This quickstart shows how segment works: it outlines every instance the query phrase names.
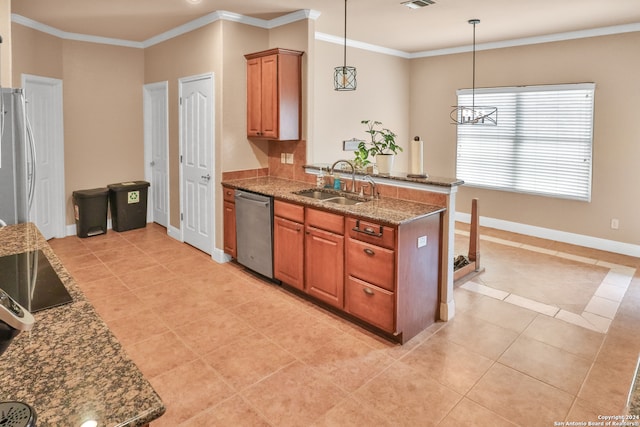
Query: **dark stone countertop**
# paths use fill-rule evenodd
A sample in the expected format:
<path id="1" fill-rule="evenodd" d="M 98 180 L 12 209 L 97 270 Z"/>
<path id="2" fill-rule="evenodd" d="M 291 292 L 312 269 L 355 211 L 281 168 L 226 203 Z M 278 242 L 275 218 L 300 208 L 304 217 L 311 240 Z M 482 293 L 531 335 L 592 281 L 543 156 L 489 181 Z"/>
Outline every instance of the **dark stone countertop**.
<path id="1" fill-rule="evenodd" d="M 279 199 L 346 215 L 351 215 L 391 225 L 398 225 L 409 222 L 422 217 L 443 212 L 446 208 L 420 203 L 383 197 L 377 200 L 369 200 L 357 205 L 342 205 L 320 201 L 315 199 L 298 195 L 294 192 L 315 188 L 311 183 L 289 180 L 272 177 L 253 178 L 225 181 L 221 184 L 230 188 L 244 190 L 269 196 Z"/>
<path id="2" fill-rule="evenodd" d="M 35 408 L 38 426 L 79 426 L 87 420 L 96 420 L 99 426 L 142 426 L 160 417 L 166 411 L 163 402 L 136 366 L 125 353 L 120 344 L 85 297 L 34 224 L 21 224 L 0 228 L 0 257 L 33 250 L 42 250 L 72 297 L 71 303 L 34 313 L 35 323 L 31 331 L 21 333 L 14 339 L 0 359 L 0 401 L 21 401 Z"/>
<path id="3" fill-rule="evenodd" d="M 464 184 L 464 181 L 456 178 L 451 178 L 435 176 L 431 176 L 425 173 L 425 177 L 413 177 L 406 173 L 394 173 L 392 174 L 379 174 L 373 173 L 367 174 L 374 178 L 379 178 L 393 181 L 415 183 L 424 185 L 428 185 L 444 187 L 456 187 Z M 331 165 L 327 164 L 313 164 L 311 165 L 305 165 L 304 168 L 314 170 L 329 172 Z M 350 173 L 340 169 L 336 169 L 335 173 Z M 355 176 L 364 176 L 366 174 L 356 171 Z"/>

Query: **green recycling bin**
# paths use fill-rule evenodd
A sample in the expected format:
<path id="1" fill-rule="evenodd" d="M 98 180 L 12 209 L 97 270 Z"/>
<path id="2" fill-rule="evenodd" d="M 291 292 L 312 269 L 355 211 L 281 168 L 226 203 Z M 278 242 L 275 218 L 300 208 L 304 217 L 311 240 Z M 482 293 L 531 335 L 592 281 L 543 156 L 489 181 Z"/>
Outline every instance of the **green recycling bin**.
<path id="1" fill-rule="evenodd" d="M 147 219 L 147 194 L 150 184 L 145 181 L 131 181 L 108 185 L 112 225 L 112 229 L 119 232 L 134 229 L 146 227 Z"/>
<path id="2" fill-rule="evenodd" d="M 84 238 L 107 233 L 107 216 L 108 198 L 109 190 L 106 188 L 94 188 L 96 189 L 78 190 L 73 192 L 72 197 L 74 208 L 74 214 L 76 225 L 76 233 L 78 237 Z"/>

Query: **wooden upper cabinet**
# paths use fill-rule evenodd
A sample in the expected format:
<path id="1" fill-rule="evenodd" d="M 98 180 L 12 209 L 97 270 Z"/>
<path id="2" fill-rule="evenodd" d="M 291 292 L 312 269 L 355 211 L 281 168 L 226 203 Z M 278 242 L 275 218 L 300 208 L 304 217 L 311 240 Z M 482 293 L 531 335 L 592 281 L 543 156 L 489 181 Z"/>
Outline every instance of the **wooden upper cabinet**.
<path id="1" fill-rule="evenodd" d="M 301 57 L 304 52 L 276 48 L 265 51 L 245 55 L 247 62 L 247 136 L 253 138 L 261 138 L 273 140 L 300 140 L 301 108 Z"/>

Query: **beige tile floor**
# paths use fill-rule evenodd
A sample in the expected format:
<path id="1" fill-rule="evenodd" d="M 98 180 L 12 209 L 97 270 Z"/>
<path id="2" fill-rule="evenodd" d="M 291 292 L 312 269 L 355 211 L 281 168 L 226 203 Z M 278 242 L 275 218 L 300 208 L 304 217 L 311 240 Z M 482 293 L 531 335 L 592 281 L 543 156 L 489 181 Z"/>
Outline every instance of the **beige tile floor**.
<path id="1" fill-rule="evenodd" d="M 168 411 L 152 426 L 499 426 L 503 425 L 550 426 L 563 421 L 597 421 L 599 415 L 622 415 L 640 350 L 640 274 L 633 277 L 605 334 L 600 333 L 495 298 L 461 288 L 454 290 L 458 314 L 451 322 L 435 324 L 402 347 L 387 342 L 271 284 L 259 280 L 234 263 L 217 264 L 206 255 L 167 236 L 165 228 L 150 224 L 147 228 L 83 239 L 72 237 L 50 240 L 51 245 L 100 314 L 165 402 Z M 549 287 L 542 294 L 547 302 L 578 311 L 584 307 L 587 293 L 591 293 L 605 272 L 582 264 L 565 266 L 556 259 L 532 257 L 522 267 L 504 262 L 505 249 L 496 247 L 482 254 L 488 271 L 477 280 L 499 281 L 520 294 L 540 281 L 531 282 L 531 274 L 548 279 L 559 277 L 572 283 L 569 293 Z M 484 235 L 639 269 L 640 260 L 483 228 Z M 529 251 L 511 246 L 506 255 L 513 260 Z"/>

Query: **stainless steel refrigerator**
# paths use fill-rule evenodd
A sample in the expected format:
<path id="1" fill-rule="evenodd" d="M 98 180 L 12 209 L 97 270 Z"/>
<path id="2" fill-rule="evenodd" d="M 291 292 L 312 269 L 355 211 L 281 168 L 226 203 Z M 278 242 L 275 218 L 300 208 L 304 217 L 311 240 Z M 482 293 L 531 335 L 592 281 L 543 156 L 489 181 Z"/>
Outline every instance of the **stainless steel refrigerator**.
<path id="1" fill-rule="evenodd" d="M 35 147 L 26 113 L 25 97 L 22 89 L 1 88 L 0 105 L 0 123 L 2 130 L 0 149 L 0 226 L 28 222 L 30 221 L 30 211 L 34 196 L 35 188 Z"/>

